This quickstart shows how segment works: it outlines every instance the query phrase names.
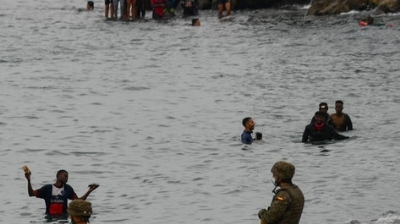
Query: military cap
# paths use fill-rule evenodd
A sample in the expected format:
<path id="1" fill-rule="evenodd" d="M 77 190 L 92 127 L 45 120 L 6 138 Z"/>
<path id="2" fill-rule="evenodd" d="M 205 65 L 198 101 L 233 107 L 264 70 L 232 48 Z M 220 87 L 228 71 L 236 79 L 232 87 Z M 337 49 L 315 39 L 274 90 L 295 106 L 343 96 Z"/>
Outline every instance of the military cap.
<path id="1" fill-rule="evenodd" d="M 295 168 L 293 164 L 283 161 L 278 161 L 280 162 L 276 162 L 271 169 L 271 172 L 276 174 L 279 177 L 284 180 L 291 180 L 293 177 L 295 172 Z"/>
<path id="2" fill-rule="evenodd" d="M 87 201 L 79 199 L 75 199 L 74 201 L 73 199 L 69 206 L 67 210 L 69 214 L 69 215 L 78 216 L 86 216 L 90 217 L 92 213 L 92 210 L 91 203 Z"/>

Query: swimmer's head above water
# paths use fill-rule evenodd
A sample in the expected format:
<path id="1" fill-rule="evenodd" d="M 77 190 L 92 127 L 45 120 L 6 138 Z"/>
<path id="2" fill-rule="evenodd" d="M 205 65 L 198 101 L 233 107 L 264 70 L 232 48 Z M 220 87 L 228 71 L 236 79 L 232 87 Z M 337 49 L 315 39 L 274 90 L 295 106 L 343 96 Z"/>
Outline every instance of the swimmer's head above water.
<path id="1" fill-rule="evenodd" d="M 94 2 L 92 1 L 88 1 L 87 4 L 87 10 L 93 10 L 94 8 Z"/>
<path id="2" fill-rule="evenodd" d="M 192 26 L 200 26 L 200 20 L 197 18 L 193 19 L 192 20 Z"/>

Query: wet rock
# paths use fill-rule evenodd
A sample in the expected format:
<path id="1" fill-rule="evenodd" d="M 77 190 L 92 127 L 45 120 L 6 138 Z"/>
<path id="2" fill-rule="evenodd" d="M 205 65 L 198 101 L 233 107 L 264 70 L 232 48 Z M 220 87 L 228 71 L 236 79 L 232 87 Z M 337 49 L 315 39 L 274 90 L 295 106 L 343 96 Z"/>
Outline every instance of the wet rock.
<path id="1" fill-rule="evenodd" d="M 400 12 L 400 0 L 320 0 L 318 1 L 313 1 L 308 11 L 308 14 L 313 15 L 332 15 L 349 12 L 353 10 L 360 11 L 368 10 L 373 9 L 377 6 L 377 9 L 382 11 L 386 13 L 391 12 Z"/>
<path id="2" fill-rule="evenodd" d="M 251 9 L 255 9 L 270 8 L 274 6 L 275 2 L 272 0 L 236 0 L 234 8 L 236 9 L 234 10 Z"/>
<path id="3" fill-rule="evenodd" d="M 346 13 L 353 10 L 360 11 L 368 10 L 373 9 L 377 6 L 377 9 L 386 13 L 391 12 L 400 12 L 400 0 L 313 0 L 309 9 L 308 12 L 309 15 L 334 15 L 342 13 Z M 310 4 L 310 0 L 231 0 L 231 6 L 232 10 L 253 9 L 271 8 L 272 7 L 277 8 L 281 8 L 290 5 L 303 5 Z M 199 0 L 200 9 L 217 9 L 217 0 Z"/>
<path id="4" fill-rule="evenodd" d="M 308 14 L 313 15 L 332 15 L 349 12 L 349 11 L 354 10 L 360 11 L 365 10 L 369 7 L 369 0 L 323 0 L 319 1 L 315 1 L 313 2 L 308 10 Z"/>
<path id="5" fill-rule="evenodd" d="M 283 7 L 289 5 L 306 5 L 310 3 L 310 0 L 231 0 L 231 7 L 233 10 L 254 9 L 272 8 L 273 7 L 278 8 Z M 199 2 L 200 8 L 205 9 L 209 8 L 216 9 L 217 7 L 217 0 L 199 0 Z"/>
<path id="6" fill-rule="evenodd" d="M 380 0 L 378 4 L 377 9 L 386 13 L 389 13 L 400 12 L 400 1 L 398 0 Z"/>
<path id="7" fill-rule="evenodd" d="M 199 9 L 203 10 L 207 9 L 211 9 L 212 7 L 212 0 L 199 0 Z"/>

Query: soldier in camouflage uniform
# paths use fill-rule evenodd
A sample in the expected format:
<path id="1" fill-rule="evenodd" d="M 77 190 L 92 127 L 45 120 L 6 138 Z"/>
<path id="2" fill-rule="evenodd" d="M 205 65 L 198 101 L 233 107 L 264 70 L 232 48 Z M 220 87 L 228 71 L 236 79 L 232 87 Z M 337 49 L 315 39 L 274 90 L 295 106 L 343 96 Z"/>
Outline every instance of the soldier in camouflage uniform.
<path id="1" fill-rule="evenodd" d="M 290 163 L 280 161 L 275 163 L 271 170 L 273 177 L 275 180 L 275 187 L 280 187 L 280 189 L 275 192 L 275 189 L 274 190 L 275 195 L 268 210 L 264 209 L 261 209 L 258 214 L 262 224 L 298 224 L 301 217 L 302 212 L 304 205 L 304 197 L 302 192 L 297 186 L 292 183 L 292 179 L 295 172 L 295 167 Z"/>
<path id="2" fill-rule="evenodd" d="M 76 199 L 71 201 L 67 210 L 70 216 L 72 224 L 85 224 L 89 223 L 89 218 L 91 217 L 92 211 L 91 203 L 87 201 L 79 199 Z"/>

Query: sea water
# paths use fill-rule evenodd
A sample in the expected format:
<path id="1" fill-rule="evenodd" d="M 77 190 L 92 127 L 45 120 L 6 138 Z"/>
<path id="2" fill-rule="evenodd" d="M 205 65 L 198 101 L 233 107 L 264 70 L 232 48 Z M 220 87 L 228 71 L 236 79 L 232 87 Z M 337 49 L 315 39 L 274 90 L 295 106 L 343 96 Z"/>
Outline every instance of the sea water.
<path id="1" fill-rule="evenodd" d="M 400 126 L 398 116 L 400 105 L 400 39 L 400 14 L 375 14 L 375 21 L 384 25 L 360 27 L 357 20 L 371 12 L 318 17 L 306 16 L 306 9 L 235 11 L 229 20 L 218 20 L 216 10 L 200 11 L 201 27 L 191 27 L 191 18 L 176 17 L 165 21 L 153 21 L 148 11 L 144 20 L 129 22 L 104 20 L 103 1 L 95 1 L 95 11 L 85 11 L 86 0 L 51 0 L 28 1 L 3 1 L 0 13 L 0 87 L 1 91 L 0 118 L 0 223 L 43 223 L 45 206 L 44 200 L 28 197 L 26 180 L 21 167 L 26 164 L 32 170 L 32 184 L 34 189 L 53 182 L 58 169 L 69 170 L 69 183 L 80 197 L 85 193 L 88 185 L 94 182 L 101 185 L 87 199 L 92 202 L 94 212 L 90 223 L 212 223 L 259 223 L 257 212 L 270 204 L 273 195 L 270 169 L 276 161 L 285 160 L 297 166 L 293 182 L 303 190 L 306 200 L 301 223 L 399 223 L 400 174 L 399 169 Z M 329 113 L 334 113 L 335 100 L 344 100 L 344 112 L 350 114 L 355 130 L 343 133 L 353 139 L 326 145 L 301 144 L 301 134 L 322 101 L 329 104 Z M 248 115 L 256 121 L 255 131 L 263 132 L 263 140 L 246 147 L 240 143 L 241 120 Z"/>

